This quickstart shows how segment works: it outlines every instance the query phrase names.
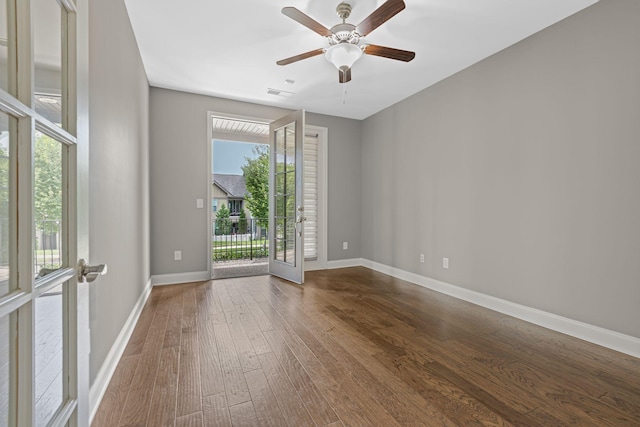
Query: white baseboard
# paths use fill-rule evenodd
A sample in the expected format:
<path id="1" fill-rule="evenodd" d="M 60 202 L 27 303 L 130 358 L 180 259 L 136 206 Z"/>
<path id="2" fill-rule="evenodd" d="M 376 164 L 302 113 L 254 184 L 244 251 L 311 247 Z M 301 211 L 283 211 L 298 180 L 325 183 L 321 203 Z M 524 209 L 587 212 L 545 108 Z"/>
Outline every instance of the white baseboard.
<path id="1" fill-rule="evenodd" d="M 150 278 L 146 284 L 144 289 L 137 301 L 132 310 L 105 359 L 98 373 L 94 382 L 90 387 L 89 398 L 90 424 L 93 420 L 101 401 L 118 364 L 123 353 L 136 325 L 143 308 L 151 292 L 152 286 Z"/>
<path id="2" fill-rule="evenodd" d="M 205 281 L 211 280 L 211 274 L 207 271 L 201 271 L 197 272 L 192 272 L 180 273 L 157 275 L 152 275 L 151 280 L 152 286 L 187 283 Z"/>
<path id="3" fill-rule="evenodd" d="M 529 307 L 467 289 L 379 263 L 363 258 L 360 265 L 400 279 L 504 314 L 571 336 L 636 357 L 640 358 L 640 338 L 627 335 Z"/>
<path id="4" fill-rule="evenodd" d="M 329 261 L 327 263 L 327 269 L 334 269 L 352 267 L 363 266 L 365 260 L 361 258 L 356 258 L 352 259 L 348 259 Z"/>

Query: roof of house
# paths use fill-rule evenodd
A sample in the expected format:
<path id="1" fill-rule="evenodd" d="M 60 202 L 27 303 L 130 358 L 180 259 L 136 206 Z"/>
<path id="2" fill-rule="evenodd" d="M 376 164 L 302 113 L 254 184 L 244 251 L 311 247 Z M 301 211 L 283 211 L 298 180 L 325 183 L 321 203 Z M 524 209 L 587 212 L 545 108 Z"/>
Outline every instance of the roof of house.
<path id="1" fill-rule="evenodd" d="M 228 197 L 240 198 L 244 198 L 247 192 L 246 187 L 244 175 L 218 174 L 213 174 L 213 183 L 226 193 Z"/>

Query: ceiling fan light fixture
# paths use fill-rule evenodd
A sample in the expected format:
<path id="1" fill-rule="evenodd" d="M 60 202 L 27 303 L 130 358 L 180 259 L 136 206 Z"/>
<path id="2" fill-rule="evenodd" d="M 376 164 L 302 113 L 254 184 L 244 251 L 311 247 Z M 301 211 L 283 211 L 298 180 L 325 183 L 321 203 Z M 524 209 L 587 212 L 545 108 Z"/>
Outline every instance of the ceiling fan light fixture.
<path id="1" fill-rule="evenodd" d="M 325 53 L 326 59 L 334 65 L 338 70 L 347 68 L 348 70 L 359 59 L 360 59 L 363 53 L 360 47 L 350 43 L 339 43 L 328 48 Z"/>
<path id="2" fill-rule="evenodd" d="M 339 83 L 347 83 L 352 79 L 351 66 L 365 54 L 407 62 L 414 60 L 415 52 L 374 45 L 359 46 L 361 39 L 390 19 L 405 8 L 404 0 L 387 0 L 356 26 L 345 21 L 351 14 L 351 5 L 343 2 L 338 5 L 336 11 L 342 22 L 329 29 L 312 18 L 294 7 L 283 7 L 282 13 L 292 19 L 325 38 L 330 43 L 330 48 L 320 48 L 277 61 L 277 65 L 287 65 L 302 60 L 324 54 L 326 59 L 334 65 L 339 71 Z"/>

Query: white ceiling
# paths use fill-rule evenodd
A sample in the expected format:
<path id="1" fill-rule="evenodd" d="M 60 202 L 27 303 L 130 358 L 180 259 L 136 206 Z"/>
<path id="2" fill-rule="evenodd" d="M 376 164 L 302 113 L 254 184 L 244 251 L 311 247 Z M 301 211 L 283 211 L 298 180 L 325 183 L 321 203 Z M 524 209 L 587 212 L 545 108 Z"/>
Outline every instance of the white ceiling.
<path id="1" fill-rule="evenodd" d="M 416 57 L 410 64 L 365 54 L 352 68 L 352 82 L 339 85 L 337 69 L 321 55 L 285 66 L 277 66 L 275 61 L 329 45 L 324 38 L 282 14 L 281 8 L 293 5 L 328 28 L 340 22 L 334 10 L 341 0 L 182 0 L 125 0 L 147 75 L 152 86 L 257 103 L 357 119 L 363 119 L 509 46 L 594 3 L 599 0 L 405 0 L 406 9 L 369 34 L 360 44 L 377 44 L 416 52 Z M 353 10 L 348 22 L 357 25 L 385 0 L 351 0 Z M 268 94 L 270 88 L 294 93 L 290 98 Z"/>

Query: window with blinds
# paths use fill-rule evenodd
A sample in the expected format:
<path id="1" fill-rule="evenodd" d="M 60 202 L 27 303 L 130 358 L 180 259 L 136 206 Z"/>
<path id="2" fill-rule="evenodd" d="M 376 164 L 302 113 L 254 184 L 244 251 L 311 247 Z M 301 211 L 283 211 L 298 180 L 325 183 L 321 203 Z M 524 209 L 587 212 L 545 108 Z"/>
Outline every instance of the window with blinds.
<path id="1" fill-rule="evenodd" d="M 318 257 L 318 211 L 319 187 L 318 168 L 318 139 L 317 135 L 305 135 L 303 151 L 304 171 L 303 185 L 304 191 L 304 216 L 307 218 L 304 224 L 304 260 L 316 260 Z"/>

